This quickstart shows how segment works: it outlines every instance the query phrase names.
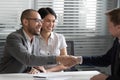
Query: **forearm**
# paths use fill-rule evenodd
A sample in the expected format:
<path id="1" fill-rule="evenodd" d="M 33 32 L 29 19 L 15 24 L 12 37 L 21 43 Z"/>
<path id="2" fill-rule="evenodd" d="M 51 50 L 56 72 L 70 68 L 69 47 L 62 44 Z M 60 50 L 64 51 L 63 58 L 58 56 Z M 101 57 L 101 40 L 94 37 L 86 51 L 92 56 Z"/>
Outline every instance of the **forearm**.
<path id="1" fill-rule="evenodd" d="M 83 57 L 83 60 L 82 65 L 94 66 L 98 66 L 102 67 L 109 66 L 110 65 L 110 61 L 103 56 L 91 56 L 89 57 Z"/>
<path id="2" fill-rule="evenodd" d="M 58 65 L 57 65 L 51 68 L 45 70 L 48 72 L 56 72 L 61 71 L 67 69 L 67 67 L 63 66 L 65 65 L 60 64 Z"/>

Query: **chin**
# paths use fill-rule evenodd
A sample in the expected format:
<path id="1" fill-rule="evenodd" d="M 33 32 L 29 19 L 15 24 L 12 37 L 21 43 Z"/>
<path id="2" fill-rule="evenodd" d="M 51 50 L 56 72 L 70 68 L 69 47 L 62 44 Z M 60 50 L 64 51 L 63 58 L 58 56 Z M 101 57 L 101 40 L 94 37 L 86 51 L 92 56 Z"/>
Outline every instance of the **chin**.
<path id="1" fill-rule="evenodd" d="M 52 30 L 48 30 L 48 32 L 52 32 Z"/>
<path id="2" fill-rule="evenodd" d="M 37 33 L 33 34 L 35 35 L 39 35 L 41 33 L 39 32 Z"/>

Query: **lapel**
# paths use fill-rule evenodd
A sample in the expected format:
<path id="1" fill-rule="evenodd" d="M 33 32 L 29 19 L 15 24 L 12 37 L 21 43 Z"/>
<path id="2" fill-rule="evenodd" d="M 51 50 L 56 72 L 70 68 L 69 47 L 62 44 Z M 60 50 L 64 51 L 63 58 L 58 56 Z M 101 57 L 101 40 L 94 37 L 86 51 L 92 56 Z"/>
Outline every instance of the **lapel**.
<path id="1" fill-rule="evenodd" d="M 114 69 L 113 74 L 116 75 L 118 75 L 120 73 L 119 68 L 120 70 L 120 45 L 118 41 L 118 40 L 117 38 L 116 46 L 117 50 L 116 48 L 116 53 L 112 53 L 116 55 L 115 56 Z"/>
<path id="2" fill-rule="evenodd" d="M 27 40 L 25 36 L 23 30 L 23 26 L 22 28 L 17 31 L 17 32 L 21 34 L 23 46 L 24 45 L 27 49 L 28 50 Z"/>

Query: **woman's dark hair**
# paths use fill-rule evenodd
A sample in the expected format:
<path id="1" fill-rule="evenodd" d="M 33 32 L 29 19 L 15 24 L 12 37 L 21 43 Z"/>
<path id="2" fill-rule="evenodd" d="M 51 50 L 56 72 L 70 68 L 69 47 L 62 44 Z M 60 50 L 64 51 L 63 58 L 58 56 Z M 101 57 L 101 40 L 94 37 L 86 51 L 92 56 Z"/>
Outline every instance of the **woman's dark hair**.
<path id="1" fill-rule="evenodd" d="M 47 7 L 45 8 L 40 8 L 38 11 L 38 12 L 40 15 L 42 19 L 46 17 L 44 16 L 48 16 L 46 15 L 51 14 L 55 16 L 55 19 L 57 19 L 57 18 L 56 14 L 52 8 Z"/>

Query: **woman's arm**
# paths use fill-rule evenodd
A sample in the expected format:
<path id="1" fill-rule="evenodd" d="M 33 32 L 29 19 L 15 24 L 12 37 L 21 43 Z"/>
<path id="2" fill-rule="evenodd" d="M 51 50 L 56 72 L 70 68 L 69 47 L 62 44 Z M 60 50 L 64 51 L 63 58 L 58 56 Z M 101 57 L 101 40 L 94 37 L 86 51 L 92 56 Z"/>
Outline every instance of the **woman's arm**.
<path id="1" fill-rule="evenodd" d="M 63 64 L 59 64 L 51 68 L 47 69 L 46 68 L 46 72 L 54 72 L 61 71 L 69 68 L 67 66 L 66 68 Z M 67 56 L 67 49 L 66 48 L 62 48 L 60 51 L 60 56 Z"/>

